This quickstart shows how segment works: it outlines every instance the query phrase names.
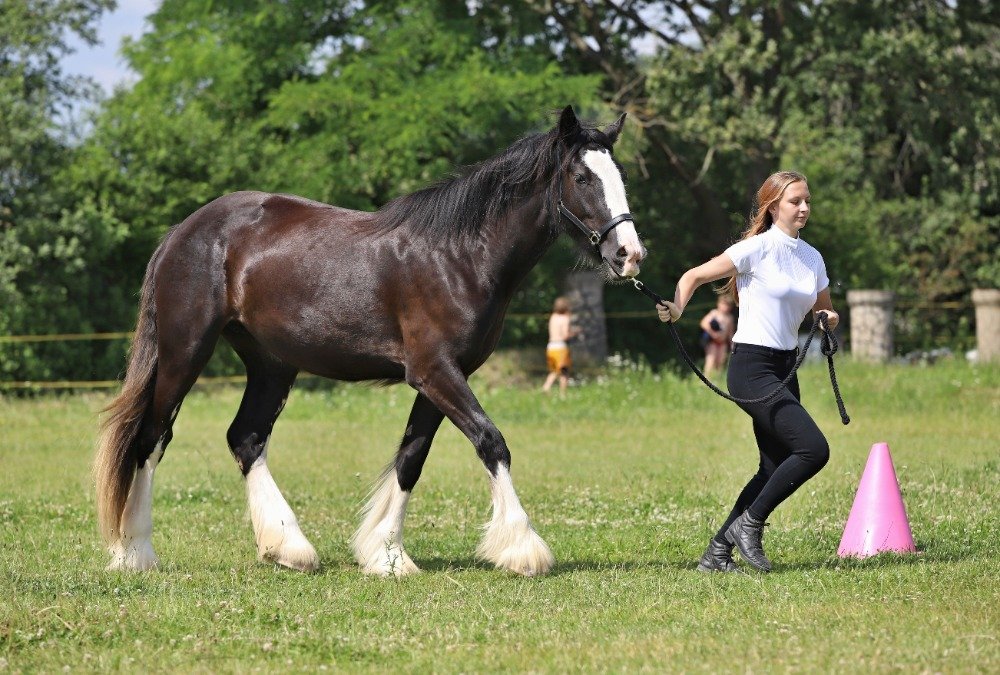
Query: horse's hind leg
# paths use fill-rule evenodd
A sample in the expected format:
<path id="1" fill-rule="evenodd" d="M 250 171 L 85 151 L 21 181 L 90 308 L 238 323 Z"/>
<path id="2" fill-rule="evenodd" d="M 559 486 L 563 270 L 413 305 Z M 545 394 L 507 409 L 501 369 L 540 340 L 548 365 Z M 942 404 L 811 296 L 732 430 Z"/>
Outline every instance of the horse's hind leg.
<path id="1" fill-rule="evenodd" d="M 112 559 L 108 569 L 144 571 L 158 566 L 159 562 L 152 545 L 152 494 L 154 473 L 172 437 L 172 427 L 185 397 L 212 354 L 218 334 L 216 330 L 208 330 L 197 336 L 191 321 L 186 339 L 179 338 L 180 330 L 169 334 L 173 336 L 169 345 L 161 339 L 152 401 L 144 416 L 136 441 L 139 454 L 138 467 L 133 478 L 121 519 L 120 537 L 110 547 Z"/>
<path id="2" fill-rule="evenodd" d="M 284 405 L 297 374 L 296 370 L 267 357 L 247 335 L 235 336 L 227 331 L 226 335 L 247 367 L 247 384 L 238 413 L 227 433 L 229 447 L 245 478 L 249 510 L 258 551 L 258 557 L 299 571 L 315 571 L 320 561 L 314 548 L 301 532 L 294 513 L 278 488 L 267 467 L 267 447 L 274 424 Z"/>
<path id="3" fill-rule="evenodd" d="M 423 394 L 418 394 L 411 411 L 405 432 L 393 464 L 387 468 L 374 488 L 366 505 L 362 510 L 362 522 L 352 538 L 352 546 L 357 560 L 365 573 L 386 576 L 400 576 L 419 571 L 403 548 L 403 527 L 406 509 L 411 492 L 419 477 L 434 436 L 444 416 Z"/>
<path id="4" fill-rule="evenodd" d="M 124 570 L 145 571 L 159 566 L 159 560 L 152 546 L 152 493 L 154 472 L 172 436 L 171 425 L 180 403 L 168 421 L 164 421 L 160 415 L 147 415 L 137 440 L 139 447 L 148 449 L 148 455 L 137 469 L 132 481 L 121 519 L 120 537 L 110 545 L 111 561 L 108 570 Z"/>

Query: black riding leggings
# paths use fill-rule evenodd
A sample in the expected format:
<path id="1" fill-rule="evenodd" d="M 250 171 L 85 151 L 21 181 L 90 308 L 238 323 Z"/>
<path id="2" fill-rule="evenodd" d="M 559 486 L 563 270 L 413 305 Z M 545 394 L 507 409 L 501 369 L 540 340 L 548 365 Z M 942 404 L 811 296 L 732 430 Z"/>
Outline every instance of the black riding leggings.
<path id="1" fill-rule="evenodd" d="M 800 393 L 797 377 L 793 377 L 785 391 L 769 403 L 739 406 L 753 419 L 753 428 L 760 455 L 759 469 L 741 492 L 732 511 L 716 537 L 720 541 L 725 541 L 723 534 L 732 522 L 747 510 L 757 519 L 763 520 L 806 481 L 822 469 L 829 459 L 829 447 L 825 437 L 800 402 Z M 750 399 L 763 397 L 778 387 L 794 366 L 797 351 L 783 351 L 752 345 L 736 343 L 730 360 L 728 374 L 728 386 L 731 394 L 737 398 Z"/>

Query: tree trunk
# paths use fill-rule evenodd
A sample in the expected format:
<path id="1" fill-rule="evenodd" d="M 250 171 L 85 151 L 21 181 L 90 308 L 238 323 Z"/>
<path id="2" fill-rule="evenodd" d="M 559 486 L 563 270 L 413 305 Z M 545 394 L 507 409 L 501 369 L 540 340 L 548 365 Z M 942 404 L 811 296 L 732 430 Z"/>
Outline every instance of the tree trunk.
<path id="1" fill-rule="evenodd" d="M 608 349 L 606 321 L 603 302 L 603 294 L 604 282 L 598 272 L 590 270 L 571 272 L 566 278 L 566 296 L 569 300 L 573 317 L 573 326 L 579 328 L 582 332 L 571 344 L 571 351 L 574 364 L 582 366 L 602 365 L 606 361 Z"/>

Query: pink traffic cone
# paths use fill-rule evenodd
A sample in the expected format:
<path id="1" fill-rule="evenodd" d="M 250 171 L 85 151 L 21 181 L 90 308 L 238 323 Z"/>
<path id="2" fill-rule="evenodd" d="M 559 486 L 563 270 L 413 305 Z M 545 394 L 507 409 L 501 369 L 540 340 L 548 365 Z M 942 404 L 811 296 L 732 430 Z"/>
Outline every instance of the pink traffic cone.
<path id="1" fill-rule="evenodd" d="M 838 556 L 864 558 L 884 551 L 907 552 L 916 552 L 907 516 L 887 443 L 882 442 L 873 444 L 838 550 Z"/>

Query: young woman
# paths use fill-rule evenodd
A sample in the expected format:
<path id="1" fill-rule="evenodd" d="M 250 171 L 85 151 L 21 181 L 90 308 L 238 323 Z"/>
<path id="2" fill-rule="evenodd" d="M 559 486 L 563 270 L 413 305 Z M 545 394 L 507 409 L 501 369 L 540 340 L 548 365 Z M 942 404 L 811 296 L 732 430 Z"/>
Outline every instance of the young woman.
<path id="1" fill-rule="evenodd" d="M 831 331 L 840 320 L 832 306 L 825 264 L 819 252 L 799 237 L 810 215 L 810 192 L 804 175 L 783 170 L 768 177 L 757 192 L 757 209 L 741 240 L 710 261 L 685 272 L 678 283 L 673 301 L 657 307 L 661 321 L 677 321 L 698 286 L 730 277 L 722 291 L 737 295 L 740 311 L 727 378 L 730 394 L 743 399 L 759 398 L 773 391 L 790 372 L 797 355 L 797 330 L 807 312 L 825 312 Z M 698 563 L 701 571 L 735 571 L 731 552 L 735 546 L 744 560 L 759 571 L 768 572 L 772 567 L 762 548 L 763 527 L 769 514 L 827 463 L 830 451 L 825 437 L 800 402 L 798 379 L 794 377 L 785 391 L 767 404 L 740 405 L 752 420 L 760 457 L 759 469 L 742 490 L 733 509 Z"/>

